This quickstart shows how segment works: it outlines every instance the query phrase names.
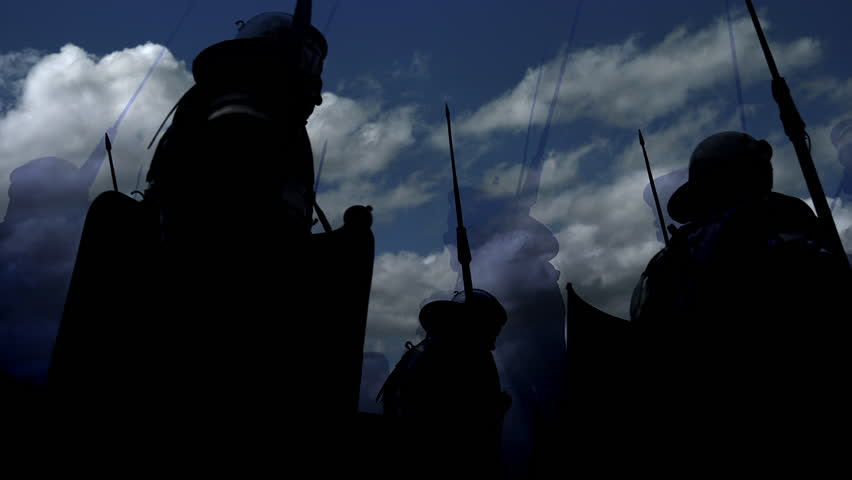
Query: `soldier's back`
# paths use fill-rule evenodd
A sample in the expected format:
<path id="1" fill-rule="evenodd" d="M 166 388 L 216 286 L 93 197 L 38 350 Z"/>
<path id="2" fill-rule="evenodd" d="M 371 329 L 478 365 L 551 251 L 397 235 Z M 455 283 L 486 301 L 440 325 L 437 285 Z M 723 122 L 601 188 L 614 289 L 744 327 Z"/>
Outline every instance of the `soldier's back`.
<path id="1" fill-rule="evenodd" d="M 647 393 L 639 403 L 642 410 L 667 432 L 673 451 L 690 443 L 689 452 L 712 452 L 726 460 L 753 448 L 753 453 L 774 451 L 773 456 L 808 450 L 819 425 L 838 415 L 836 382 L 844 356 L 838 342 L 847 328 L 837 315 L 843 294 L 852 292 L 842 267 L 823 246 L 817 219 L 807 205 L 799 199 L 772 193 L 766 199 L 723 212 L 706 223 L 685 226 L 673 236 L 670 246 L 651 261 L 635 293 L 631 314 L 637 333 L 638 385 Z M 639 423 L 650 429 L 651 422 Z"/>

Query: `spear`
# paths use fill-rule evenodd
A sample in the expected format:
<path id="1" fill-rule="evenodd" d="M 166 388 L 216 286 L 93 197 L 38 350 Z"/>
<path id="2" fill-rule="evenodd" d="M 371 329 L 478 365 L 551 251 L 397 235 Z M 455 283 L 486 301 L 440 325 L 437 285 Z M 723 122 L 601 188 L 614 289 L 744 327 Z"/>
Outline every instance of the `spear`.
<path id="1" fill-rule="evenodd" d="M 524 147 L 521 168 L 516 189 L 516 197 L 520 195 L 522 185 L 524 176 L 524 169 L 526 165 L 528 145 L 529 143 L 529 139 L 533 124 L 534 112 L 537 99 L 537 96 L 544 67 L 544 63 L 543 60 L 540 64 L 536 85 L 533 96 L 530 114 Z"/>
<path id="2" fill-rule="evenodd" d="M 643 136 L 641 130 L 638 130 L 640 144 L 642 149 L 652 192 L 654 198 L 659 219 L 660 227 L 662 231 L 665 245 L 668 247 L 669 243 L 669 238 L 665 226 L 665 221 L 658 196 L 647 153 Z"/>
<path id="3" fill-rule="evenodd" d="M 465 297 L 466 302 L 471 300 L 473 290 L 470 266 L 471 258 L 471 253 L 465 228 L 463 222 L 459 188 L 457 178 L 452 137 L 451 128 L 450 112 L 447 104 L 445 102 L 445 108 L 451 159 L 455 205 L 457 220 L 457 232 L 458 260 L 462 268 Z"/>
<path id="4" fill-rule="evenodd" d="M 331 23 L 340 4 L 340 0 L 337 0 L 334 5 L 330 13 L 325 26 L 322 31 L 323 35 L 327 38 Z"/>
<path id="5" fill-rule="evenodd" d="M 740 77 L 736 52 L 736 48 L 733 28 L 732 25 L 729 0 L 726 0 L 726 11 L 729 36 L 729 41 L 731 49 L 732 62 L 733 66 L 735 83 L 737 92 L 738 104 L 742 129 L 743 133 L 747 131 L 746 124 L 746 118 L 743 100 Z"/>
<path id="6" fill-rule="evenodd" d="M 818 218 L 822 222 L 824 233 L 831 249 L 837 257 L 848 269 L 852 270 L 829 207 L 810 152 L 810 139 L 805 129 L 805 123 L 801 117 L 794 103 L 788 86 L 778 70 L 751 0 L 745 0 L 772 77 L 772 95 L 779 107 L 780 117 L 786 134 L 794 146 L 809 192 L 814 204 Z"/>
<path id="7" fill-rule="evenodd" d="M 110 168 L 112 180 L 114 191 L 118 191 L 113 159 L 111 151 L 111 144 L 108 133 L 105 133 L 105 147 L 108 154 Z"/>
<path id="8" fill-rule="evenodd" d="M 561 86 L 569 58 L 567 53 L 572 46 L 575 32 L 578 22 L 580 11 L 583 4 L 583 0 L 578 0 L 573 21 L 569 32 L 569 36 L 552 98 L 545 123 L 539 141 L 538 149 L 530 160 L 529 173 L 524 179 L 524 183 L 522 187 L 520 199 L 527 208 L 531 208 L 536 201 L 540 183 L 543 163 L 545 158 L 545 150 L 548 140 L 549 133 L 558 101 Z"/>

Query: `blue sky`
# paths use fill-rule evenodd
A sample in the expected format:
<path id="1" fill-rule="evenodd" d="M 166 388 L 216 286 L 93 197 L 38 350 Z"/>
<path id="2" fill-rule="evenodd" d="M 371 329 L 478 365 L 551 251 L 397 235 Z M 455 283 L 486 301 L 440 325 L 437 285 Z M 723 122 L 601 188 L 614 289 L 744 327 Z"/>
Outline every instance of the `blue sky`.
<path id="1" fill-rule="evenodd" d="M 324 141 L 328 148 L 318 200 L 336 226 L 348 205 L 368 202 L 375 207 L 376 261 L 366 349 L 385 351 L 394 363 L 405 341 L 416 336 L 418 308 L 424 299 L 453 289 L 457 277 L 442 239 L 447 227 L 447 195 L 451 187 L 443 103 L 449 102 L 461 184 L 476 186 L 497 197 L 511 195 L 518 180 L 535 85 L 542 69 L 528 152 L 537 151 L 563 57 L 569 55 L 544 154 L 540 192 L 531 214 L 551 231 L 559 243 L 559 254 L 546 260 L 558 271 L 561 290 L 569 280 L 583 297 L 609 313 L 625 317 L 632 288 L 650 257 L 662 246 L 656 235 L 653 212 L 642 198 L 647 179 L 635 129 L 642 128 L 656 177 L 684 167 L 693 146 L 711 133 L 741 128 L 724 0 L 696 2 L 599 0 L 582 2 L 572 44 L 566 45 L 578 2 L 342 0 L 328 24 L 336 0 L 316 0 L 313 25 L 328 30 L 329 55 L 324 66 L 325 98 L 308 124 L 317 165 Z M 186 1 L 113 2 L 105 1 L 66 2 L 31 0 L 0 5 L 0 215 L 6 210 L 10 172 L 32 159 L 54 155 L 80 166 L 118 117 L 190 3 Z M 806 3 L 794 1 L 755 2 L 782 75 L 786 77 L 813 140 L 814 158 L 827 193 L 836 192 L 843 169 L 828 133 L 839 120 L 852 116 L 852 66 L 848 61 L 850 3 L 841 0 Z M 168 46 L 168 51 L 122 122 L 114 146 L 120 186 L 129 194 L 140 166 L 146 166 L 153 151 L 144 149 L 166 113 L 193 81 L 187 69 L 201 49 L 235 35 L 235 21 L 266 11 L 292 11 L 294 1 L 210 1 L 196 3 Z M 776 190 L 807 199 L 808 194 L 770 94 L 769 74 L 743 2 L 730 2 L 748 132 L 775 147 Z M 27 305 L 11 301 L 3 329 L 4 341 L 33 346 L 32 358 L 6 360 L 30 376 L 39 376 L 56 320 L 48 317 L 36 323 L 43 333 L 20 341 L 21 324 L 32 321 Z M 5 258 L 57 263 L 53 279 L 61 284 L 70 261 L 27 251 L 36 244 L 50 251 L 51 235 L 3 244 Z M 473 254 L 479 285 L 511 296 L 499 269 L 490 269 L 488 255 L 501 255 L 496 246 Z M 852 250 L 852 197 L 836 209 L 836 220 L 848 250 Z M 91 197 L 109 188 L 109 172 L 103 167 L 90 191 Z"/>

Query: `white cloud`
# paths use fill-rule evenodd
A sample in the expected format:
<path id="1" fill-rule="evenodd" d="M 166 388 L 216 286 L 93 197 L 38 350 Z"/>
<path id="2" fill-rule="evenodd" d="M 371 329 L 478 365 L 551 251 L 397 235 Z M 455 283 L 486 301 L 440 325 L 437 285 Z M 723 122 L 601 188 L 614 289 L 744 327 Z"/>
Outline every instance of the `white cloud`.
<path id="1" fill-rule="evenodd" d="M 417 79 L 428 78 L 430 74 L 429 64 L 431 59 L 431 55 L 416 50 L 412 55 L 411 58 L 405 66 L 400 65 L 400 62 L 394 62 L 395 66 L 394 70 L 391 74 L 392 78 L 406 78 Z"/>
<path id="2" fill-rule="evenodd" d="M 805 92 L 809 100 L 824 98 L 831 102 L 834 102 L 846 106 L 852 106 L 852 78 L 848 78 L 844 80 L 829 76 L 825 76 L 810 81 L 802 82 L 801 87 Z"/>
<path id="3" fill-rule="evenodd" d="M 412 252 L 403 251 L 378 255 L 375 259 L 367 329 L 368 335 L 373 338 L 392 337 L 413 337 L 419 325 L 418 315 L 423 302 L 435 294 L 452 288 L 456 281 L 456 274 L 450 267 L 449 250 L 445 248 L 441 251 L 422 256 Z"/>
<path id="4" fill-rule="evenodd" d="M 566 122 L 583 118 L 595 120 L 614 126 L 631 127 L 644 125 L 660 117 L 676 112 L 703 92 L 730 81 L 731 70 L 730 47 L 726 20 L 719 18 L 710 25 L 697 31 L 690 31 L 684 27 L 676 28 L 660 42 L 647 48 L 640 48 L 638 36 L 632 36 L 620 44 L 598 46 L 577 52 L 568 52 L 569 58 L 559 95 L 554 122 Z M 454 126 L 459 135 L 482 135 L 500 130 L 521 131 L 527 128 L 539 67 L 528 69 L 519 84 L 470 114 L 461 114 Z M 749 16 L 733 20 L 741 76 L 744 86 L 767 78 L 768 71 Z M 778 65 L 786 75 L 818 62 L 822 49 L 817 39 L 804 37 L 788 42 L 776 42 L 771 46 Z M 546 120 L 562 61 L 562 57 L 555 57 L 542 66 L 543 72 L 533 120 L 537 124 L 543 124 Z M 435 145 L 442 145 L 439 127 L 435 127 L 432 140 Z M 771 22 L 763 19 L 763 28 L 770 32 Z"/>
<path id="5" fill-rule="evenodd" d="M 404 106 L 385 111 L 377 101 L 366 100 L 358 101 L 327 92 L 323 96 L 323 104 L 318 107 L 309 119 L 307 127 L 312 142 L 317 164 L 323 143 L 328 140 L 327 154 L 321 181 L 333 181 L 360 175 L 375 174 L 383 170 L 398 157 L 400 151 L 414 143 L 414 128 L 416 120 L 416 109 L 412 106 Z"/>
<path id="6" fill-rule="evenodd" d="M 547 152 L 541 164 L 539 188 L 539 192 L 547 192 L 557 189 L 564 189 L 575 181 L 581 159 L 592 152 L 607 148 L 608 142 L 604 139 L 598 138 L 570 152 L 559 152 L 552 150 Z M 485 170 L 482 177 L 482 188 L 491 194 L 500 196 L 515 195 L 518 190 L 518 184 L 522 169 L 520 164 L 514 164 L 510 165 L 504 162 Z M 530 173 L 530 158 L 523 169 L 525 183 Z"/>
<path id="7" fill-rule="evenodd" d="M 9 184 L 9 174 L 15 168 L 34 158 L 56 156 L 80 166 L 102 139 L 105 131 L 113 125 L 162 49 L 159 45 L 149 43 L 98 58 L 71 44 L 65 46 L 57 53 L 41 56 L 25 76 L 17 103 L 0 118 L 0 191 L 5 192 Z M 117 137 L 112 140 L 118 183 L 128 193 L 134 187 L 139 164 L 148 162 L 152 154 L 145 147 L 164 116 L 193 82 L 184 65 L 167 51 L 119 128 Z M 111 187 L 108 169 L 103 167 L 91 192 L 97 193 Z M 0 212 L 5 212 L 8 199 L 4 194 L 0 199 Z"/>
<path id="8" fill-rule="evenodd" d="M 318 203 L 334 228 L 339 227 L 342 223 L 343 214 L 347 208 L 353 205 L 373 205 L 373 216 L 375 222 L 386 222 L 392 220 L 396 214 L 405 209 L 421 205 L 432 199 L 434 195 L 435 180 L 428 179 L 420 172 L 413 172 L 399 183 L 389 186 L 381 186 L 376 179 L 368 178 L 358 178 L 342 180 L 333 187 L 327 190 L 321 188 L 317 199 Z"/>
<path id="9" fill-rule="evenodd" d="M 338 225 L 346 208 L 356 204 L 374 205 L 374 217 L 377 222 L 389 221 L 401 210 L 423 204 L 433 198 L 436 181 L 417 169 L 401 179 L 395 176 L 393 183 L 385 171 L 405 159 L 401 152 L 415 144 L 414 131 L 418 120 L 416 107 L 410 104 L 383 111 L 380 101 L 369 99 L 354 99 L 327 92 L 323 96 L 323 103 L 310 118 L 307 126 L 314 150 L 315 163 L 318 167 L 323 146 L 328 141 L 320 182 L 318 201 L 334 227 Z"/>
<path id="10" fill-rule="evenodd" d="M 18 97 L 21 93 L 26 75 L 32 66 L 37 63 L 44 54 L 34 49 L 26 49 L 21 51 L 9 52 L 0 54 L 0 111 L 7 111 L 13 104 L 9 103 L 7 97 L 14 99 Z"/>

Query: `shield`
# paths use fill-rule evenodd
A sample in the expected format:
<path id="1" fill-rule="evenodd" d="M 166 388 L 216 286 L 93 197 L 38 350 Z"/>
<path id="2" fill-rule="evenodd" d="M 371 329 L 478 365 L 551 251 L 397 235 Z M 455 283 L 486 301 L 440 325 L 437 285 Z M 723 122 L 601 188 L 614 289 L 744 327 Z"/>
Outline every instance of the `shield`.
<path id="1" fill-rule="evenodd" d="M 630 322 L 606 313 L 589 304 L 574 291 L 572 284 L 567 283 L 567 363 L 566 408 L 564 419 L 567 423 L 565 430 L 569 444 L 562 447 L 567 448 L 572 462 L 591 462 L 599 455 L 610 456 L 614 451 L 613 447 L 623 441 L 622 430 L 630 404 L 631 356 L 631 333 Z"/>
<path id="2" fill-rule="evenodd" d="M 324 330 L 329 333 L 320 341 L 322 353 L 317 364 L 319 376 L 322 380 L 323 402 L 329 402 L 328 408 L 336 412 L 354 413 L 358 411 L 367 317 L 375 252 L 374 237 L 370 227 L 372 219 L 370 207 L 351 206 L 344 215 L 344 225 L 339 229 L 311 235 L 311 252 L 315 261 L 310 273 L 310 280 L 315 287 L 307 311 L 313 312 L 313 321 L 324 322 Z"/>
<path id="3" fill-rule="evenodd" d="M 156 328 L 150 321 L 147 299 L 138 297 L 150 283 L 158 230 L 156 214 L 144 204 L 118 192 L 108 191 L 100 195 L 92 202 L 86 218 L 48 375 L 48 382 L 51 387 L 81 391 L 112 391 L 141 383 L 140 374 L 149 368 L 141 362 L 148 357 L 143 352 L 150 347 L 150 335 Z"/>
<path id="4" fill-rule="evenodd" d="M 217 354 L 227 359 L 231 345 L 217 345 L 215 349 L 178 342 L 187 328 L 176 326 L 174 315 L 170 316 L 168 296 L 160 286 L 169 280 L 161 277 L 161 256 L 158 211 L 144 201 L 140 202 L 118 192 L 105 192 L 94 200 L 87 215 L 49 373 L 49 386 L 82 398 L 116 399 L 115 394 L 138 404 L 141 395 L 168 393 L 171 382 L 193 381 L 180 376 L 187 373 L 184 363 L 205 364 L 198 356 Z M 329 332 L 325 339 L 281 338 L 263 343 L 278 345 L 281 350 L 299 350 L 307 341 L 320 343 L 315 358 L 283 366 L 304 373 L 300 378 L 311 378 L 310 384 L 297 384 L 292 396 L 304 396 L 306 388 L 317 408 L 328 413 L 356 413 L 358 406 L 363 349 L 374 256 L 374 241 L 369 210 L 356 205 L 348 210 L 342 227 L 330 232 L 311 235 L 308 250 L 310 268 L 304 278 L 310 293 L 303 298 L 290 298 L 282 291 L 280 304 L 284 310 L 283 320 L 306 322 L 316 326 L 311 332 Z M 287 386 L 287 371 L 277 371 L 271 382 Z"/>
<path id="5" fill-rule="evenodd" d="M 605 392 L 618 388 L 617 380 L 623 376 L 628 358 L 630 327 L 629 321 L 606 313 L 589 304 L 574 291 L 572 284 L 568 283 L 566 288 L 567 292 L 567 338 L 569 385 L 569 390 L 579 395 L 590 395 L 592 390 L 602 401 L 607 396 Z"/>

